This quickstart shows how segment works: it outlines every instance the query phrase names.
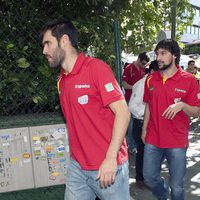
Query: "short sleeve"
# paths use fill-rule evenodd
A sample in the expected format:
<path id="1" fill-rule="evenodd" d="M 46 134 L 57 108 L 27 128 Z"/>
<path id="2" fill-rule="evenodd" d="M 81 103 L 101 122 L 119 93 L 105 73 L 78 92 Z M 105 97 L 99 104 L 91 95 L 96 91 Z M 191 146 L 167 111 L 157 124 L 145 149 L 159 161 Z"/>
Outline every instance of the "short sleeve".
<path id="1" fill-rule="evenodd" d="M 89 63 L 89 64 L 91 68 L 91 73 L 92 73 L 91 77 L 93 77 L 93 81 L 100 95 L 104 106 L 108 106 L 109 104 L 119 100 L 124 100 L 124 96 L 120 87 L 116 79 L 115 78 L 113 73 L 109 65 L 108 65 L 102 61 L 97 59 L 94 59 L 93 61 Z"/>
<path id="2" fill-rule="evenodd" d="M 150 85 L 150 81 L 152 77 L 151 75 L 147 77 L 145 81 L 144 89 L 144 93 L 143 100 L 145 103 L 149 103 L 150 97 L 150 90 L 149 89 Z"/>
<path id="3" fill-rule="evenodd" d="M 130 77 L 130 65 L 127 65 L 129 66 L 125 66 L 127 67 L 125 68 L 122 76 L 122 80 L 128 83 L 129 83 Z"/>

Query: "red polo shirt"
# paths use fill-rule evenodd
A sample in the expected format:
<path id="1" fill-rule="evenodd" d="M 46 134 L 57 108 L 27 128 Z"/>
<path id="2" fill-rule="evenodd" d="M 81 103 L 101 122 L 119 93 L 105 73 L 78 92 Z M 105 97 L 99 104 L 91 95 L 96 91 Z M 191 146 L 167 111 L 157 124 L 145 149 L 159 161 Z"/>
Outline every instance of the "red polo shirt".
<path id="1" fill-rule="evenodd" d="M 108 105 L 116 101 L 125 99 L 122 92 L 109 66 L 105 63 L 95 58 L 87 57 L 82 53 L 80 53 L 71 73 L 65 75 L 63 71 L 62 72 L 59 81 L 60 99 L 61 107 L 67 122 L 71 156 L 75 160 L 81 165 L 82 169 L 89 170 L 97 170 L 105 158 L 111 139 L 114 120 L 114 115 Z M 126 142 L 124 140 L 117 158 L 118 165 L 127 161 L 127 155 Z"/>
<path id="2" fill-rule="evenodd" d="M 139 70 L 133 63 L 131 64 L 130 64 L 125 68 L 123 73 L 122 80 L 126 82 L 132 86 L 139 80 L 144 76 L 145 72 L 145 68 L 140 67 Z M 132 93 L 132 89 L 125 89 L 125 98 L 128 103 L 129 101 Z"/>
<path id="3" fill-rule="evenodd" d="M 171 105 L 177 102 L 181 101 L 186 103 L 192 106 L 200 106 L 200 88 L 196 80 L 193 75 L 184 71 L 178 66 L 178 70 L 172 77 L 168 79 L 164 82 L 162 77 L 158 71 L 148 77 L 146 80 L 145 86 L 144 101 L 149 104 L 150 113 L 150 117 L 147 129 L 146 142 L 156 146 L 160 148 L 182 148 L 188 146 L 189 117 L 182 111 L 176 114 L 173 120 L 165 119 L 162 115 L 165 110 Z"/>

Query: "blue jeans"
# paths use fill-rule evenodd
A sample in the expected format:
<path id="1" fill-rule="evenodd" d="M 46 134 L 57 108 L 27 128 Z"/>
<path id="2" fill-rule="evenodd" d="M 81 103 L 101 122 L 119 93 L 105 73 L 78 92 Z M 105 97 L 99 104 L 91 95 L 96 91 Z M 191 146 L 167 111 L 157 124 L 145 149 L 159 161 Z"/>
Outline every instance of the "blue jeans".
<path id="1" fill-rule="evenodd" d="M 133 133 L 135 134 L 133 134 L 136 144 L 137 150 L 135 162 L 136 176 L 136 181 L 141 180 L 139 181 L 143 181 L 144 177 L 143 179 L 143 164 L 144 148 L 144 143 L 142 141 L 141 137 L 143 121 L 139 119 L 134 118 L 133 121 Z"/>
<path id="2" fill-rule="evenodd" d="M 128 162 L 125 163 L 119 166 L 118 166 L 117 170 L 116 177 L 114 184 L 106 188 L 101 188 L 98 180 L 96 180 L 97 174 L 98 174 L 98 170 L 89 171 L 87 170 L 82 170 L 77 162 L 73 160 L 71 160 L 71 161 L 68 168 L 66 180 L 65 200 L 94 200 L 97 196 L 102 200 L 130 200 L 129 187 L 129 177 Z"/>
<path id="3" fill-rule="evenodd" d="M 187 148 L 158 148 L 150 144 L 145 144 L 144 156 L 143 171 L 144 180 L 146 184 L 150 188 L 152 192 L 158 199 L 163 200 L 168 198 L 169 188 L 168 190 L 168 185 L 161 176 L 160 171 L 161 173 L 161 165 L 164 159 L 166 158 L 167 160 L 169 171 L 170 178 L 169 183 L 169 185 L 171 189 L 171 199 L 174 200 L 184 200 L 184 185 L 186 170 L 186 154 Z"/>
<path id="4" fill-rule="evenodd" d="M 136 148 L 136 143 L 134 137 L 133 133 L 134 134 L 133 130 L 134 126 L 133 128 L 134 124 L 133 126 L 133 117 L 131 113 L 131 116 L 127 132 L 128 135 L 128 139 L 127 137 L 128 141 L 127 140 L 128 145 L 128 149 L 130 150 Z"/>

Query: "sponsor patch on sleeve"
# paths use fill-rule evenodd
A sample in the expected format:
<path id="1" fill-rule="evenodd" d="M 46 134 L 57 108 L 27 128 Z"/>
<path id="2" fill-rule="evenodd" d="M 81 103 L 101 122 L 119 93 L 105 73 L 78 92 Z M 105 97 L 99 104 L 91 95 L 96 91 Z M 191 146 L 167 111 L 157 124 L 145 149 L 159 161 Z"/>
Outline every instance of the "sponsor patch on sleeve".
<path id="1" fill-rule="evenodd" d="M 109 83 L 105 85 L 106 91 L 109 92 L 113 91 L 114 89 L 114 88 L 112 83 Z"/>

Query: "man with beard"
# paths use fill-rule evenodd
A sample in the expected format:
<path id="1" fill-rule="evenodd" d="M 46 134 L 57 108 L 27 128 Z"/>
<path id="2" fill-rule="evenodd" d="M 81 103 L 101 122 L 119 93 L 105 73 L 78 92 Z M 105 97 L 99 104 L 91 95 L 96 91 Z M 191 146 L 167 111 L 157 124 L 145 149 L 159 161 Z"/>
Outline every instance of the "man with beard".
<path id="1" fill-rule="evenodd" d="M 80 199 L 85 200 L 89 199 L 94 200 L 97 196 L 101 199 L 108 200 L 112 199 L 119 200 L 123 199 L 130 200 L 129 190 L 128 163 L 128 159 L 125 136 L 130 117 L 130 114 L 122 92 L 109 66 L 101 60 L 95 58 L 87 57 L 82 53 L 78 53 L 78 41 L 77 32 L 72 23 L 66 20 L 54 20 L 45 24 L 42 30 L 41 36 L 43 47 L 43 53 L 48 60 L 50 67 L 61 67 L 61 74 L 58 83 L 59 96 L 62 110 L 67 123 L 69 138 L 71 160 L 68 169 L 66 180 L 65 200 L 76 200 Z"/>
<path id="2" fill-rule="evenodd" d="M 144 120 L 142 132 L 142 139 L 145 144 L 143 169 L 144 181 L 148 185 L 152 192 L 158 199 L 163 200 L 168 198 L 169 189 L 167 184 L 160 175 L 162 162 L 166 158 L 168 164 L 170 179 L 171 195 L 171 199 L 176 200 L 184 200 L 184 182 L 186 170 L 186 153 L 188 145 L 189 117 L 198 117 L 200 114 L 200 89 L 194 76 L 191 74 L 182 70 L 178 65 L 180 57 L 180 49 L 178 44 L 176 41 L 169 39 L 165 39 L 158 43 L 155 49 L 158 63 L 159 71 L 153 74 L 148 77 L 145 84 L 144 101 L 146 104 Z"/>

